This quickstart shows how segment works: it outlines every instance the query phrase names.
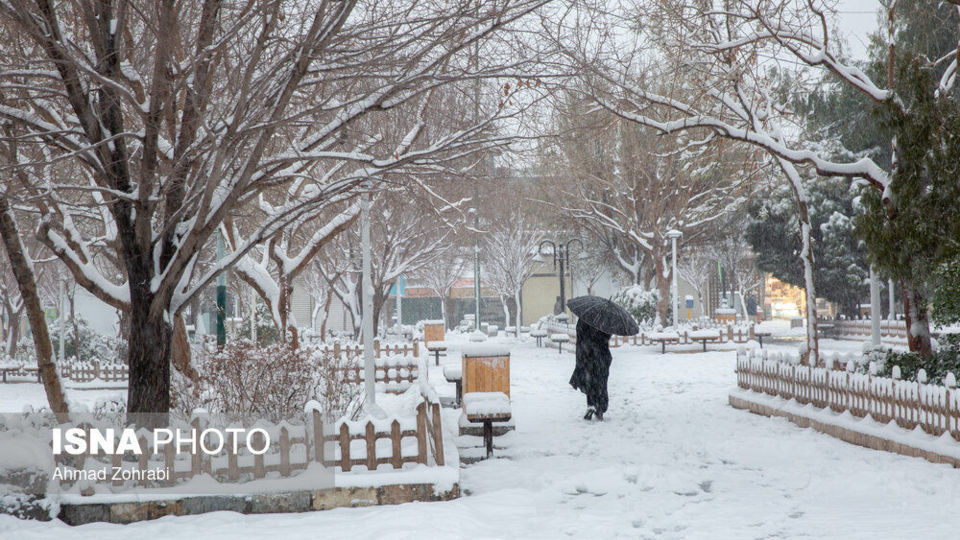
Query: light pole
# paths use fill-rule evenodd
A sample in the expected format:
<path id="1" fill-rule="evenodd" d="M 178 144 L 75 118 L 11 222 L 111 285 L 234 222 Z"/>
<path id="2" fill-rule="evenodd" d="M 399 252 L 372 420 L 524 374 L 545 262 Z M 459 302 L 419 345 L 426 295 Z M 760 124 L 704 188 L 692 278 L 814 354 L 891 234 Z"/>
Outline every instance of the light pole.
<path id="1" fill-rule="evenodd" d="M 371 202 L 369 194 L 361 200 L 361 233 L 362 271 L 361 280 L 362 318 L 362 326 L 364 369 L 364 382 L 366 398 L 365 405 L 369 410 L 376 407 L 375 379 L 375 365 L 373 345 L 373 287 L 371 279 L 371 255 L 370 212 Z"/>
<path id="2" fill-rule="evenodd" d="M 583 251 L 583 244 L 578 238 L 574 238 L 564 243 L 556 243 L 550 240 L 545 240 L 540 243 L 538 250 L 538 255 L 549 255 L 543 252 L 543 247 L 547 245 L 551 246 L 551 251 L 550 255 L 552 255 L 554 268 L 559 269 L 560 289 L 560 296 L 561 312 L 565 311 L 565 263 L 569 263 L 570 251 L 571 245 L 575 242 L 579 245 L 579 249 Z"/>
<path id="3" fill-rule="evenodd" d="M 226 332 L 225 327 L 226 301 L 226 273 L 222 268 L 216 279 L 216 307 L 217 311 L 216 322 L 216 341 L 218 350 L 222 350 L 225 345 Z M 217 260 L 218 264 L 222 261 L 225 255 L 225 249 L 223 236 L 218 228 L 217 241 Z"/>
<path id="4" fill-rule="evenodd" d="M 673 325 L 675 332 L 678 327 L 679 298 L 678 293 L 677 262 L 677 239 L 682 236 L 682 232 L 676 229 L 672 229 L 666 233 L 667 237 L 671 239 L 672 245 L 672 288 L 673 320 Z"/>

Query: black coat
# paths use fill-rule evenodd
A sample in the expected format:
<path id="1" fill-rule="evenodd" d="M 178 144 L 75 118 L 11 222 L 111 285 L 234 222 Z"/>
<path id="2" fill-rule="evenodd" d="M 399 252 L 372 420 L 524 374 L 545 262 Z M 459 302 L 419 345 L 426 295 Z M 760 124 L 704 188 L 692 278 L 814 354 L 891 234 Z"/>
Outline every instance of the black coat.
<path id="1" fill-rule="evenodd" d="M 569 382 L 572 387 L 586 394 L 587 404 L 601 414 L 605 412 L 608 406 L 607 381 L 612 358 L 609 348 L 610 334 L 605 333 L 579 320 L 577 326 L 576 359 L 576 366 Z"/>

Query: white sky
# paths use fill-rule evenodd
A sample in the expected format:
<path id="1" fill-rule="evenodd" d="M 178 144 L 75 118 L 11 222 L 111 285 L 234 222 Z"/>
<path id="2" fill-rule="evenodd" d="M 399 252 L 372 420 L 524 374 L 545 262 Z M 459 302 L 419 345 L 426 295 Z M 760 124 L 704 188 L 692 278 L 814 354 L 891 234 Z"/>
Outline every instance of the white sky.
<path id="1" fill-rule="evenodd" d="M 877 28 L 877 13 L 881 6 L 879 0 L 838 0 L 837 7 L 839 14 L 838 24 L 847 42 L 852 57 L 863 60 L 866 56 L 867 38 L 868 34 L 875 32 Z"/>

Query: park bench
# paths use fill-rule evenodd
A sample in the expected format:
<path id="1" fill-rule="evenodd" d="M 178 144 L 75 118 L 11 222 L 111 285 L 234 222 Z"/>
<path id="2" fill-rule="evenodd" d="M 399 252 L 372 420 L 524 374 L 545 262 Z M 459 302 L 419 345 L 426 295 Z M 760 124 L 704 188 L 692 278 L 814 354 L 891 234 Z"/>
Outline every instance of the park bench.
<path id="1" fill-rule="evenodd" d="M 708 342 L 717 343 L 721 343 L 723 340 L 723 331 L 715 329 L 703 329 L 699 330 L 695 330 L 688 333 L 687 336 L 690 340 L 702 342 L 703 347 L 703 351 L 706 352 L 706 347 Z"/>
<path id="2" fill-rule="evenodd" d="M 508 422 L 512 417 L 509 397 L 504 392 L 468 392 L 463 395 L 463 404 L 464 414 L 470 422 L 478 422 L 483 424 L 483 437 L 487 459 L 493 455 L 493 422 Z"/>
<path id="3" fill-rule="evenodd" d="M 762 331 L 754 330 L 753 333 L 757 339 L 761 349 L 763 345 L 763 338 L 772 336 L 770 331 Z"/>
<path id="4" fill-rule="evenodd" d="M 8 374 L 13 375 L 20 375 L 33 374 L 36 376 L 37 382 L 41 382 L 40 372 L 37 367 L 13 366 L 7 365 L 5 366 L 0 366 L 0 377 L 3 383 L 7 383 L 7 378 Z"/>
<path id="5" fill-rule="evenodd" d="M 545 329 L 536 328 L 529 331 L 530 336 L 536 339 L 537 345 L 538 347 L 542 347 L 543 338 L 547 337 L 548 333 Z"/>
<path id="6" fill-rule="evenodd" d="M 570 336 L 565 333 L 550 334 L 550 340 L 554 343 L 558 345 L 558 352 L 563 353 L 562 348 L 563 344 L 570 341 Z"/>
<path id="7" fill-rule="evenodd" d="M 455 383 L 456 389 L 456 393 L 455 404 L 457 407 L 461 406 L 462 400 L 462 366 L 458 365 L 448 365 L 443 367 L 443 373 L 446 381 Z"/>
<path id="8" fill-rule="evenodd" d="M 429 352 L 435 355 L 435 365 L 439 366 L 439 358 L 448 348 L 446 341 L 432 341 L 426 343 L 425 346 Z"/>
<path id="9" fill-rule="evenodd" d="M 661 350 L 662 354 L 665 353 L 665 347 L 667 343 L 675 344 L 679 344 L 680 340 L 679 334 L 672 332 L 656 332 L 646 336 L 648 341 L 652 343 L 659 343 L 661 346 Z"/>

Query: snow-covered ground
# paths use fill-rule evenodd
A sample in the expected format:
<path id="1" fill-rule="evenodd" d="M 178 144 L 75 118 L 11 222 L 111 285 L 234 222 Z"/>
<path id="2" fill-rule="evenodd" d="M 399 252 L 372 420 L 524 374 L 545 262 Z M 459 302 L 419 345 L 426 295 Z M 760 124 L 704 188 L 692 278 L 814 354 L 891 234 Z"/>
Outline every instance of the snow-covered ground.
<path id="1" fill-rule="evenodd" d="M 960 471 L 916 459 L 857 447 L 778 419 L 762 418 L 727 406 L 727 393 L 734 385 L 734 351 L 661 355 L 658 347 L 617 347 L 610 377 L 611 405 L 604 423 L 583 421 L 584 397 L 567 386 L 574 355 L 535 347 L 529 341 L 512 345 L 511 369 L 513 412 L 518 430 L 497 440 L 496 458 L 463 469 L 461 487 L 467 494 L 459 500 L 297 514 L 247 516 L 230 513 L 168 518 L 125 526 L 94 524 L 71 529 L 61 523 L 24 522 L 0 515 L 0 537 L 20 540 L 73 538 L 105 540 L 167 538 L 237 539 L 274 537 L 289 540 L 304 538 L 712 538 L 956 538 L 960 517 L 952 508 L 960 493 Z M 444 394 L 452 394 L 439 369 L 431 365 L 430 376 Z M 448 337 L 452 351 L 442 362 L 458 362 L 456 337 Z M 9 407 L 8 389 L 0 385 L 0 406 Z M 34 398 L 43 401 L 37 384 Z"/>

